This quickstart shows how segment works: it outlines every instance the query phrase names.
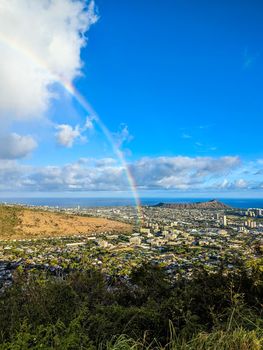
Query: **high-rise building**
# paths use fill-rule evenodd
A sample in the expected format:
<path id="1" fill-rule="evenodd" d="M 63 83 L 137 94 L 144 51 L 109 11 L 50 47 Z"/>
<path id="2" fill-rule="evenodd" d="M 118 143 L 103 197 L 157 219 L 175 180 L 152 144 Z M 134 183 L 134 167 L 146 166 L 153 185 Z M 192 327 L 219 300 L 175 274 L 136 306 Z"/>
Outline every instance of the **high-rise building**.
<path id="1" fill-rule="evenodd" d="M 249 228 L 256 228 L 257 226 L 256 221 L 253 221 L 249 219 L 250 220 L 245 221 L 245 226 Z"/>
<path id="2" fill-rule="evenodd" d="M 223 219 L 223 226 L 227 226 L 227 218 L 224 214 Z"/>

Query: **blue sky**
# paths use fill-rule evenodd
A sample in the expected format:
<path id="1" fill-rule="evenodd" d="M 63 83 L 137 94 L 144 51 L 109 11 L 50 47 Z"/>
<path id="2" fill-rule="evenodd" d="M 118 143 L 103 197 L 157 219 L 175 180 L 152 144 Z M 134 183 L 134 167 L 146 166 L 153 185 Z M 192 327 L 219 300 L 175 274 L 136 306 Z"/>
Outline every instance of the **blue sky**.
<path id="1" fill-rule="evenodd" d="M 113 1 L 97 1 L 101 18 L 91 31 L 89 44 L 83 54 L 83 58 L 87 63 L 85 71 L 88 79 L 77 85 L 88 96 L 107 124 L 115 129 L 121 121 L 127 123 L 135 137 L 132 148 L 136 156 L 160 155 L 177 153 L 192 156 L 205 154 L 210 155 L 238 154 L 247 157 L 262 156 L 261 136 L 263 128 L 262 117 L 263 110 L 262 95 L 263 80 L 262 59 L 262 45 L 263 27 L 262 16 L 263 4 L 259 1 L 132 1 Z M 190 135 L 191 139 L 183 138 L 182 135 Z M 204 146 L 196 146 L 197 141 Z"/>
<path id="2" fill-rule="evenodd" d="M 246 1 L 142 0 L 105 0 L 89 1 L 53 0 L 52 5 L 46 6 L 44 0 L 40 0 L 36 6 L 33 1 L 3 0 L 4 5 L 0 13 L 0 50 L 2 65 L 0 76 L 6 94 L 0 100 L 1 129 L 0 136 L 0 176 L 2 193 L 21 192 L 31 194 L 36 192 L 59 193 L 101 193 L 118 196 L 129 192 L 127 173 L 107 138 L 92 115 L 61 86 L 61 79 L 73 84 L 85 99 L 92 105 L 107 128 L 115 144 L 125 156 L 129 170 L 142 195 L 181 195 L 262 196 L 263 180 L 262 118 L 263 114 L 263 42 L 262 1 Z M 35 32 L 25 25 L 25 16 L 39 24 Z"/>

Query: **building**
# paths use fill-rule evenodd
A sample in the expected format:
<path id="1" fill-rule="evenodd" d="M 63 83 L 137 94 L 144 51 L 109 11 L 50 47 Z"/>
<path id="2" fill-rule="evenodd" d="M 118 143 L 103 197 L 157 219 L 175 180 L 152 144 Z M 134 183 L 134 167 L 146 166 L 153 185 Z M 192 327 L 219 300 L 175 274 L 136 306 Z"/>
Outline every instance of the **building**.
<path id="1" fill-rule="evenodd" d="M 140 230 L 141 233 L 144 233 L 149 234 L 151 232 L 150 228 L 143 228 L 143 226 Z"/>
<path id="2" fill-rule="evenodd" d="M 257 226 L 256 221 L 248 220 L 246 221 L 245 222 L 245 226 L 249 228 L 256 228 Z"/>
<path id="3" fill-rule="evenodd" d="M 134 237 L 130 237 L 130 244 L 136 245 L 140 245 L 141 243 L 141 237 L 137 236 L 132 236 Z"/>

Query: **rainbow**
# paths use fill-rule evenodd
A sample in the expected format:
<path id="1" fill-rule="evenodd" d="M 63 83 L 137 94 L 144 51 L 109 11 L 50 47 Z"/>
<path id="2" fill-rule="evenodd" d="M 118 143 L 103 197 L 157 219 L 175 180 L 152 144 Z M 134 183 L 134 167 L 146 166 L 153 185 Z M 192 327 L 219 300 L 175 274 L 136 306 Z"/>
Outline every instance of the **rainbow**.
<path id="1" fill-rule="evenodd" d="M 137 220 L 140 225 L 142 217 L 141 204 L 137 189 L 136 183 L 134 178 L 132 175 L 123 153 L 114 141 L 111 133 L 102 120 L 98 114 L 91 105 L 81 94 L 74 86 L 71 82 L 66 80 L 62 77 L 54 74 L 49 68 L 45 61 L 44 61 L 38 56 L 33 52 L 26 47 L 21 45 L 17 41 L 12 38 L 7 37 L 0 33 L 0 45 L 2 44 L 15 51 L 37 66 L 41 68 L 46 70 L 64 89 L 66 91 L 73 97 L 86 112 L 90 115 L 100 128 L 108 141 L 111 145 L 114 152 L 118 158 L 122 166 L 125 171 L 130 188 L 133 195 L 136 207 L 137 213 Z"/>

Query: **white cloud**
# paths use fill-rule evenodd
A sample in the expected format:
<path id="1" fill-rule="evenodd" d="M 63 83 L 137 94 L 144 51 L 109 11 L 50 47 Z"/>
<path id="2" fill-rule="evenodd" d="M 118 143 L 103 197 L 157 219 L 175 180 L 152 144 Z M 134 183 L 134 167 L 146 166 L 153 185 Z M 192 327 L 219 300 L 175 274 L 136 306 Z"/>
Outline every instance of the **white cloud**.
<path id="1" fill-rule="evenodd" d="M 198 147 L 202 147 L 204 145 L 202 143 L 198 142 L 197 142 L 194 144 Z"/>
<path id="2" fill-rule="evenodd" d="M 87 137 L 83 134 L 89 130 L 93 129 L 93 118 L 89 117 L 87 117 L 85 123 L 85 124 L 81 129 L 79 125 L 74 126 L 73 128 L 71 125 L 65 124 L 57 125 L 56 128 L 58 131 L 56 134 L 56 138 L 59 145 L 69 148 L 73 146 L 74 142 L 78 139 L 84 142 L 87 142 Z"/>
<path id="3" fill-rule="evenodd" d="M 128 143 L 133 139 L 133 137 L 130 133 L 127 125 L 125 124 L 121 124 L 120 127 L 119 131 L 112 134 L 114 141 L 117 147 L 119 148 L 123 146 L 123 144 Z"/>
<path id="4" fill-rule="evenodd" d="M 247 181 L 243 179 L 239 179 L 237 180 L 236 180 L 234 184 L 236 185 L 234 186 L 241 189 L 242 188 L 247 188 L 248 186 L 248 181 Z"/>
<path id="5" fill-rule="evenodd" d="M 1 160 L 0 158 L 0 191 L 5 191 L 7 190 L 12 191 L 16 191 L 20 189 L 25 190 L 27 186 L 24 186 L 23 182 L 24 176 L 26 182 L 28 177 L 24 175 L 29 173 L 29 168 L 25 166 L 19 164 L 14 160 Z"/>
<path id="6" fill-rule="evenodd" d="M 94 128 L 93 121 L 96 119 L 92 117 L 87 116 L 89 117 L 86 118 L 86 120 L 83 130 L 84 131 L 91 129 L 92 129 Z"/>
<path id="7" fill-rule="evenodd" d="M 218 183 L 213 184 L 211 187 L 213 188 L 217 188 L 221 190 L 247 190 L 252 188 L 253 187 L 258 188 L 259 186 L 259 184 L 254 181 L 254 184 L 252 184 L 252 181 L 250 181 L 243 179 L 238 179 L 240 178 L 234 179 L 227 179 L 225 178 L 224 180 Z"/>
<path id="8" fill-rule="evenodd" d="M 191 135 L 184 133 L 180 136 L 184 139 L 190 139 L 193 137 Z"/>
<path id="9" fill-rule="evenodd" d="M 110 190 L 117 190 L 128 187 L 128 183 L 125 177 L 124 170 L 121 166 L 96 166 L 95 162 L 86 165 L 78 162 L 77 163 L 67 164 L 61 167 L 56 166 L 34 169 L 28 177 L 30 181 L 25 184 L 24 179 L 22 179 L 24 187 L 30 190 L 38 191 L 83 191 L 87 190 L 91 191 Z"/>
<path id="10" fill-rule="evenodd" d="M 72 147 L 75 140 L 81 136 L 81 135 L 78 124 L 77 126 L 73 128 L 72 126 L 65 124 L 61 124 L 63 125 L 59 125 L 55 128 L 59 131 L 56 134 L 57 141 L 61 146 L 68 147 L 68 148 Z"/>
<path id="11" fill-rule="evenodd" d="M 105 158 L 97 160 L 95 164 L 96 164 L 97 167 L 109 167 L 116 166 L 118 162 L 117 161 L 116 159 L 112 158 Z"/>
<path id="12" fill-rule="evenodd" d="M 80 54 L 80 50 L 86 43 L 85 33 L 98 18 L 95 12 L 93 0 L 91 0 L 88 7 L 85 0 L 1 0 L 0 5 L 0 55 L 1 59 L 0 72 L 0 115 L 5 118 L 7 114 L 12 118 L 24 119 L 37 116 L 45 111 L 54 95 L 52 91 L 53 86 L 62 79 L 70 82 L 79 75 L 82 65 Z"/>
<path id="13" fill-rule="evenodd" d="M 223 157 L 219 158 L 203 157 L 159 157 L 157 158 L 143 158 L 128 165 L 139 189 L 152 190 L 166 190 L 187 191 L 192 190 L 196 191 L 205 190 L 211 191 L 244 190 L 248 188 L 260 188 L 261 184 L 254 182 L 253 186 L 246 180 L 235 176 L 235 171 L 241 167 L 239 157 Z M 0 161 L 0 189 L 5 190 L 46 191 L 105 191 L 130 190 L 126 172 L 124 167 L 111 158 L 104 158 L 99 160 L 89 159 L 81 159 L 77 162 L 60 166 L 32 167 L 26 167 L 10 161 Z"/>
<path id="14" fill-rule="evenodd" d="M 13 159 L 22 158 L 26 156 L 34 150 L 37 146 L 37 142 L 29 135 L 23 136 L 19 135 L 16 133 L 12 133 L 4 136 L 0 136 L 0 159 Z"/>
<path id="15" fill-rule="evenodd" d="M 230 184 L 228 180 L 226 179 L 224 179 L 221 183 L 217 185 L 217 187 L 223 189 L 227 189 L 228 188 Z"/>
<path id="16" fill-rule="evenodd" d="M 156 188 L 177 189 L 200 188 L 203 186 L 207 186 L 207 182 L 212 178 L 216 178 L 221 177 L 227 174 L 240 165 L 240 159 L 237 157 L 223 157 L 219 158 L 205 157 L 186 157 L 178 156 L 176 157 L 168 157 L 144 158 L 136 162 L 129 167 L 136 180 L 137 185 L 140 187 Z"/>

